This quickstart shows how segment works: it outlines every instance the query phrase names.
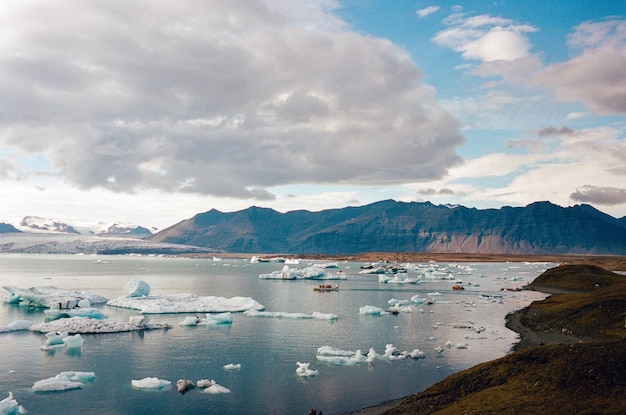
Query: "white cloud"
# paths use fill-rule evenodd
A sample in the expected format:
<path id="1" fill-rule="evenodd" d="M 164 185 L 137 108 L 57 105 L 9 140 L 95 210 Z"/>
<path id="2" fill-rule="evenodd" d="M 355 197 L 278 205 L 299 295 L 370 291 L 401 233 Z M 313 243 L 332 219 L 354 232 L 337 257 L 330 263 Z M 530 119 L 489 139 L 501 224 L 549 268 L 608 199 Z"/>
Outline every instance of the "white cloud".
<path id="1" fill-rule="evenodd" d="M 437 44 L 447 47 L 460 53 L 465 60 L 477 60 L 481 62 L 489 62 L 502 60 L 510 61 L 522 58 L 529 55 L 530 44 L 525 33 L 538 31 L 535 27 L 525 24 L 517 24 L 513 20 L 487 15 L 469 16 L 463 13 L 455 13 L 443 20 L 449 27 L 435 35 L 433 39 Z"/>
<path id="2" fill-rule="evenodd" d="M 0 145 L 46 156 L 53 168 L 53 172 L 80 189 L 104 188 L 122 193 L 150 189 L 265 200 L 273 198 L 268 188 L 296 183 L 394 183 L 437 179 L 460 160 L 454 149 L 463 142 L 457 121 L 437 103 L 432 88 L 421 82 L 421 74 L 405 52 L 388 41 L 352 32 L 333 13 L 335 2 L 280 2 L 232 1 L 207 4 L 202 1 L 158 2 L 148 0 L 93 2 L 66 0 L 52 3 L 39 0 L 14 4 L 6 9 L 0 22 L 0 89 L 4 110 L 0 125 Z"/>
<path id="3" fill-rule="evenodd" d="M 440 6 L 430 6 L 423 8 L 416 11 L 416 15 L 417 14 L 419 18 L 423 18 L 435 13 L 440 10 Z"/>

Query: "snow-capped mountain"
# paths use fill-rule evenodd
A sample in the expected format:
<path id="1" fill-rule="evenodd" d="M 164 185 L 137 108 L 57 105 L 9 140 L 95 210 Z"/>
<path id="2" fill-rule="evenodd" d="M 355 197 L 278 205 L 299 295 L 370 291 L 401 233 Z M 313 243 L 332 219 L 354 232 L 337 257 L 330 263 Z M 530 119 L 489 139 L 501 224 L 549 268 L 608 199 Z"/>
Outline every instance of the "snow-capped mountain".
<path id="1" fill-rule="evenodd" d="M 116 222 L 100 222 L 94 225 L 74 225 L 59 221 L 35 216 L 25 216 L 19 224 L 14 227 L 23 232 L 48 233 L 76 234 L 106 236 L 126 236 L 143 237 L 150 236 L 156 229 L 151 230 L 141 226 L 129 224 L 123 224 Z"/>

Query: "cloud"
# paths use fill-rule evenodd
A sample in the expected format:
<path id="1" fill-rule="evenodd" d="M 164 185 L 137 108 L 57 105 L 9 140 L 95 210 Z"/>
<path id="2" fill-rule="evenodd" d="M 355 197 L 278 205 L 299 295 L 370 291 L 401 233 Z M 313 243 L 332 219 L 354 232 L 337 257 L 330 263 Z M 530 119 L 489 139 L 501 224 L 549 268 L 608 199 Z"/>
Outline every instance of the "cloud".
<path id="1" fill-rule="evenodd" d="M 420 189 L 416 191 L 417 194 L 427 196 L 431 196 L 442 195 L 449 196 L 454 194 L 455 192 L 452 190 L 448 188 L 444 188 L 437 190 L 438 189 L 428 188 L 426 189 Z"/>
<path id="2" fill-rule="evenodd" d="M 416 13 L 420 19 L 430 15 L 435 13 L 440 10 L 440 6 L 429 6 L 422 9 L 416 11 Z"/>
<path id="3" fill-rule="evenodd" d="M 571 199 L 578 202 L 605 205 L 613 205 L 626 204 L 626 189 L 622 188 L 606 187 L 601 187 L 590 185 L 586 185 L 570 195 Z"/>
<path id="4" fill-rule="evenodd" d="M 626 20 L 612 20 L 602 22 L 587 22 L 576 27 L 570 37 L 570 48 L 580 52 L 570 60 L 550 65 L 537 72 L 530 80 L 530 85 L 554 90 L 557 98 L 566 101 L 582 101 L 592 110 L 601 115 L 626 115 L 626 90 L 617 86 L 626 85 L 626 26 Z"/>
<path id="5" fill-rule="evenodd" d="M 548 126 L 540 130 L 538 134 L 539 137 L 549 136 L 562 135 L 572 135 L 576 134 L 576 131 L 566 126 L 563 126 L 559 129 L 556 128 L 552 126 Z"/>
<path id="6" fill-rule="evenodd" d="M 43 0 L 19 3 L 5 10 L 0 22 L 0 92 L 5 110 L 0 119 L 0 147 L 17 148 L 49 159 L 53 172 L 80 189 L 102 188 L 127 193 L 149 189 L 271 201 L 270 187 L 299 183 L 394 184 L 437 179 L 461 161 L 455 150 L 463 141 L 457 121 L 436 102 L 433 89 L 421 81 L 422 75 L 405 51 L 386 40 L 355 33 L 333 13 L 336 3 L 330 0 L 310 4 L 294 0 L 285 2 L 237 1 L 211 3 L 195 0 L 177 2 L 131 1 L 85 2 L 68 0 L 52 4 Z"/>
<path id="7" fill-rule="evenodd" d="M 504 61 L 513 61 L 529 55 L 530 44 L 525 34 L 539 30 L 533 26 L 525 24 L 518 24 L 509 19 L 487 15 L 472 16 L 457 11 L 443 21 L 450 27 L 434 35 L 433 42 L 459 52 L 465 60 L 477 60 L 481 62 Z"/>

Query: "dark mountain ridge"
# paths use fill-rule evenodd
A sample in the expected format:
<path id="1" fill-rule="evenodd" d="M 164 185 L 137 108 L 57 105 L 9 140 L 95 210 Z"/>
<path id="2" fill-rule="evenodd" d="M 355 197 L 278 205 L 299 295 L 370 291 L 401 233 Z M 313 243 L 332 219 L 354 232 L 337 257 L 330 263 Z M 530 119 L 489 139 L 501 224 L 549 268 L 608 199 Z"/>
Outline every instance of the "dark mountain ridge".
<path id="1" fill-rule="evenodd" d="M 182 221 L 152 236 L 153 241 L 208 247 L 226 252 L 255 253 L 326 254 L 356 254 L 364 252 L 432 252 L 510 254 L 597 254 L 626 255 L 626 221 L 605 214 L 588 205 L 580 205 L 564 208 L 548 202 L 537 202 L 524 207 L 509 207 L 482 210 L 460 206 L 452 207 L 437 205 L 427 202 L 400 202 L 386 200 L 363 206 L 324 210 L 317 212 L 299 210 L 282 213 L 266 208 L 253 207 L 235 212 L 225 213 L 213 209 Z"/>

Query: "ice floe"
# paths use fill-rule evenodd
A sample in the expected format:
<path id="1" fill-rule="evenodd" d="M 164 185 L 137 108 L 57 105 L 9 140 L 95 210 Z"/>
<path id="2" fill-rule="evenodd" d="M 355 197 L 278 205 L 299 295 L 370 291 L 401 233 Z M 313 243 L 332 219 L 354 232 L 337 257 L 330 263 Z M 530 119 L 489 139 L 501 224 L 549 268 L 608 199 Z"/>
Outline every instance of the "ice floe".
<path id="1" fill-rule="evenodd" d="M 44 311 L 46 318 L 51 319 L 55 319 L 73 317 L 84 317 L 98 319 L 103 319 L 107 318 L 101 311 L 100 309 L 89 307 L 81 308 L 83 307 L 78 307 L 71 309 L 65 309 L 53 308 Z"/>
<path id="2" fill-rule="evenodd" d="M 54 377 L 38 381 L 33 384 L 32 389 L 37 392 L 42 392 L 61 391 L 82 388 L 85 383 L 94 381 L 96 377 L 94 372 L 80 372 L 68 371 L 66 372 L 62 372 Z"/>
<path id="3" fill-rule="evenodd" d="M 106 303 L 108 299 L 99 295 L 90 293 L 71 290 L 65 290 L 50 286 L 39 286 L 26 289 L 19 288 L 11 285 L 6 285 L 2 287 L 10 293 L 5 297 L 5 301 L 11 304 L 15 304 L 64 309 L 72 309 L 78 306 L 80 300 L 88 300 L 90 304 L 99 304 Z"/>
<path id="4" fill-rule="evenodd" d="M 137 380 L 131 380 L 132 387 L 139 389 L 149 389 L 158 390 L 163 389 L 171 385 L 171 381 L 166 380 L 155 377 L 147 377 Z"/>
<path id="5" fill-rule="evenodd" d="M 286 265 L 279 271 L 274 271 L 270 273 L 264 273 L 259 275 L 259 279 L 268 279 L 291 280 L 300 279 L 323 280 L 344 280 L 348 278 L 342 273 L 330 273 L 324 270 L 327 269 L 318 266 L 314 266 L 302 268 L 290 268 Z"/>
<path id="6" fill-rule="evenodd" d="M 20 415 L 28 413 L 14 398 L 12 393 L 9 391 L 9 395 L 6 399 L 0 400 L 0 415 Z"/>
<path id="7" fill-rule="evenodd" d="M 331 320 L 335 320 L 339 318 L 336 314 L 328 313 L 314 312 L 311 314 L 302 313 L 298 312 L 277 312 L 263 311 L 249 310 L 242 313 L 245 315 L 251 317 L 283 318 L 298 319 L 312 319 Z"/>
<path id="8" fill-rule="evenodd" d="M 340 349 L 329 346 L 318 347 L 316 357 L 318 361 L 333 365 L 342 366 L 348 366 L 357 365 L 364 362 L 371 363 L 377 359 L 384 360 L 395 360 L 418 359 L 425 357 L 425 353 L 417 348 L 410 351 L 400 351 L 392 344 L 386 344 L 384 353 L 378 354 L 372 346 L 366 355 L 360 350 L 353 351 Z"/>
<path id="9" fill-rule="evenodd" d="M 131 331 L 157 329 L 165 329 L 171 327 L 166 323 L 147 323 L 143 322 L 139 325 L 135 324 L 131 321 L 127 322 L 99 320 L 87 318 L 75 317 L 70 318 L 64 318 L 31 326 L 29 330 L 43 333 L 58 332 L 65 332 L 74 334 L 103 333 L 126 332 Z"/>
<path id="10" fill-rule="evenodd" d="M 303 377 L 307 377 L 314 376 L 318 374 L 318 370 L 309 369 L 310 363 L 307 363 L 297 362 L 298 367 L 296 370 L 296 374 L 299 376 Z"/>
<path id="11" fill-rule="evenodd" d="M 213 296 L 200 297 L 194 294 L 185 293 L 187 294 L 177 294 L 153 296 L 141 297 L 120 297 L 108 301 L 106 305 L 137 310 L 145 314 L 186 313 L 208 313 L 231 312 L 239 312 L 249 310 L 263 310 L 264 306 L 259 303 L 255 300 L 249 297 L 235 297 L 229 298 Z"/>
<path id="12" fill-rule="evenodd" d="M 32 325 L 32 321 L 28 320 L 15 320 L 7 325 L 3 326 L 0 325 L 0 333 L 7 332 L 19 331 L 24 330 L 28 330 L 31 325 Z"/>
<path id="13" fill-rule="evenodd" d="M 201 318 L 197 316 L 189 316 L 179 323 L 181 326 L 214 325 L 232 324 L 232 313 L 228 312 L 215 314 L 205 313 L 206 318 Z"/>
<path id="14" fill-rule="evenodd" d="M 147 282 L 137 279 L 132 279 L 126 283 L 123 290 L 125 294 L 129 297 L 142 297 L 149 296 L 150 292 L 150 286 Z"/>
<path id="15" fill-rule="evenodd" d="M 235 364 L 231 363 L 223 366 L 224 370 L 238 370 L 241 368 L 241 364 Z"/>

